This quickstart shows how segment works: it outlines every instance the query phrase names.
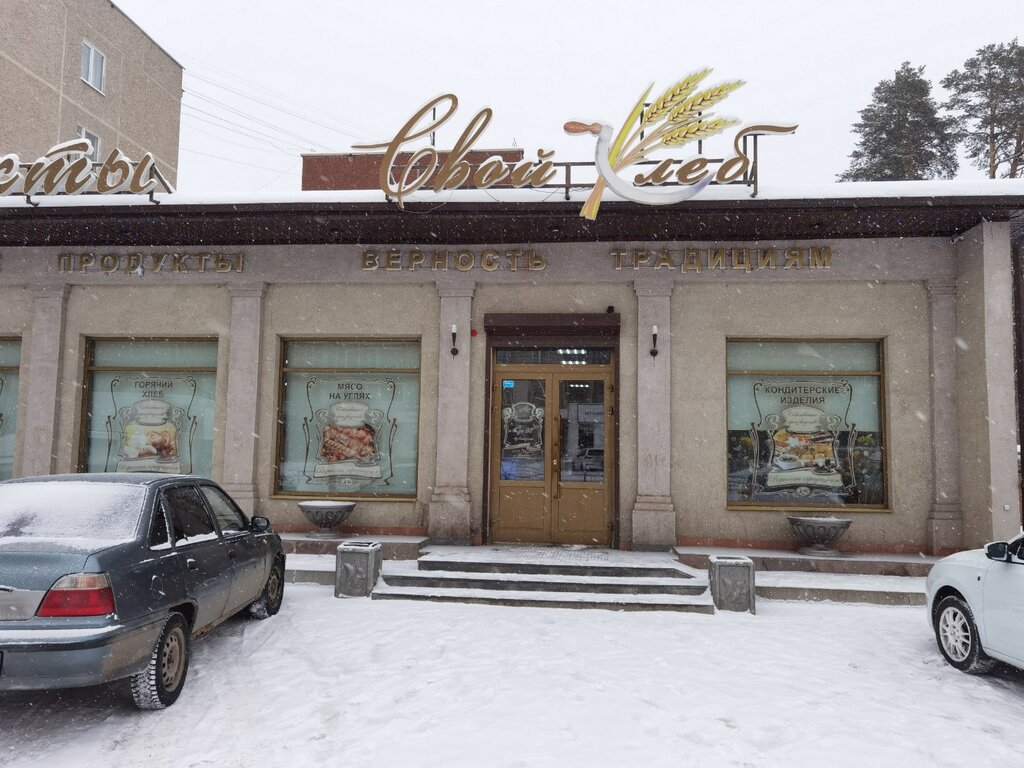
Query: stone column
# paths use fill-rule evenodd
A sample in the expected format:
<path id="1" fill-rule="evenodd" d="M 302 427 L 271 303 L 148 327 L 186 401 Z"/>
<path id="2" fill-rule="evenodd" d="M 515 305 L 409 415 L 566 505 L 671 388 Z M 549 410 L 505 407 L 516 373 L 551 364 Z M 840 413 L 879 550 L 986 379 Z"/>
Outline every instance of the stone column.
<path id="1" fill-rule="evenodd" d="M 428 506 L 428 533 L 433 542 L 472 543 L 470 497 L 468 487 L 469 408 L 470 398 L 470 340 L 472 299 L 475 287 L 471 286 L 439 286 L 440 305 L 438 365 L 438 387 L 436 443 L 436 477 L 431 499 Z M 456 356 L 451 354 L 453 324 L 457 330 Z"/>
<path id="2" fill-rule="evenodd" d="M 631 545 L 633 549 L 665 549 L 676 545 L 676 518 L 671 496 L 671 426 L 670 421 L 671 383 L 671 284 L 638 284 L 634 286 L 638 301 L 637 360 L 637 494 L 632 513 Z M 651 356 L 653 326 L 658 327 L 657 356 Z"/>
<path id="3" fill-rule="evenodd" d="M 30 345 L 22 365 L 25 374 L 23 384 L 25 411 L 19 415 L 19 427 L 24 438 L 19 474 L 24 476 L 50 474 L 55 471 L 61 376 L 67 302 L 69 287 L 65 285 L 38 287 L 32 293 L 33 318 Z"/>
<path id="4" fill-rule="evenodd" d="M 255 473 L 258 433 L 258 405 L 263 309 L 263 303 L 266 287 L 262 282 L 230 287 L 231 311 L 227 368 L 227 395 L 225 409 L 224 444 L 222 456 L 221 484 L 248 515 L 255 514 L 257 497 Z"/>
<path id="5" fill-rule="evenodd" d="M 954 279 L 927 281 L 931 324 L 930 347 L 932 450 L 933 456 L 933 504 L 927 521 L 926 542 L 932 554 L 946 553 L 961 547 L 963 524 L 960 495 L 960 452 L 958 428 L 956 356 L 956 283 Z"/>
<path id="6" fill-rule="evenodd" d="M 983 222 L 970 230 L 956 243 L 956 336 L 959 439 L 961 448 L 960 486 L 963 520 L 963 546 L 976 547 L 996 539 L 1006 540 L 1020 531 L 1020 502 L 1016 455 L 1017 437 L 1014 361 L 1014 329 L 1011 269 L 1011 224 L 1007 222 Z"/>

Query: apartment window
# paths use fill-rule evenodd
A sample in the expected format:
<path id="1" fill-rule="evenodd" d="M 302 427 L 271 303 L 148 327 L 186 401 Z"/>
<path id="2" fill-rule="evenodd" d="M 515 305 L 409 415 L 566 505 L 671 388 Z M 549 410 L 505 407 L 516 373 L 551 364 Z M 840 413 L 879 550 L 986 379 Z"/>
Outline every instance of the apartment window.
<path id="1" fill-rule="evenodd" d="M 98 136 L 82 126 L 77 126 L 77 135 L 81 138 L 88 140 L 92 146 L 92 150 L 87 156 L 94 162 L 98 162 L 100 147 L 100 140 Z"/>
<path id="2" fill-rule="evenodd" d="M 19 382 L 20 342 L 15 339 L 0 339 L 0 480 L 12 478 L 14 456 Z"/>
<path id="3" fill-rule="evenodd" d="M 212 468 L 216 383 L 217 341 L 205 339 L 91 340 L 87 360 L 87 389 L 84 405 L 82 470 L 90 472 L 136 472 L 187 473 L 210 476 Z"/>
<path id="4" fill-rule="evenodd" d="M 105 56 L 89 42 L 82 41 L 81 79 L 98 91 L 102 93 L 104 84 Z"/>
<path id="5" fill-rule="evenodd" d="M 882 345 L 880 341 L 796 341 L 740 340 L 727 343 L 728 439 L 728 503 L 735 507 L 749 506 L 883 508 L 887 502 L 884 419 Z"/>
<path id="6" fill-rule="evenodd" d="M 414 340 L 285 340 L 282 351 L 280 431 L 278 443 L 278 467 L 275 491 L 288 494 L 381 497 L 415 497 L 416 491 L 420 389 L 420 343 Z"/>

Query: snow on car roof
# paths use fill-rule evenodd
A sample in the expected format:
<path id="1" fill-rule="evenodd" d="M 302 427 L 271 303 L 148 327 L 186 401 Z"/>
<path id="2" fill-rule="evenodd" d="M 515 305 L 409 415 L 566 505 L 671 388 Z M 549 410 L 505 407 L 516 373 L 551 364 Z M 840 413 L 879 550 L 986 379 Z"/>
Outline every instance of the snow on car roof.
<path id="1" fill-rule="evenodd" d="M 195 477 L 188 475 L 171 475 L 160 473 L 79 473 L 75 474 L 67 474 L 25 477 L 2 481 L 6 484 L 25 483 L 73 482 L 111 483 L 133 485 L 144 485 L 170 478 L 176 478 Z"/>

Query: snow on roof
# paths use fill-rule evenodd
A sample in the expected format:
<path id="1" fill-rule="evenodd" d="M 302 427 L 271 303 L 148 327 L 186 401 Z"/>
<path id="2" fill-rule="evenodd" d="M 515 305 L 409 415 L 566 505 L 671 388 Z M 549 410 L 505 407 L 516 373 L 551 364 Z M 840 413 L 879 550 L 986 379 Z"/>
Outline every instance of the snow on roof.
<path id="1" fill-rule="evenodd" d="M 692 201 L 800 201 L 846 199 L 902 199 L 1000 197 L 1019 197 L 1024 208 L 1024 179 L 999 179 L 995 180 L 977 180 L 826 183 L 810 185 L 779 185 L 761 184 L 756 198 L 750 198 L 752 188 L 740 185 L 709 186 Z M 246 205 L 251 204 L 386 203 L 385 195 L 379 190 L 358 190 L 354 191 L 239 192 L 156 194 L 155 198 L 163 205 Z M 581 204 L 589 194 L 589 189 L 573 189 L 567 202 L 562 189 L 478 189 L 443 192 L 422 191 L 406 196 L 406 202 L 442 205 L 449 203 L 552 203 Z M 40 208 L 85 208 L 101 206 L 144 206 L 156 208 L 146 195 L 90 195 L 66 196 L 34 197 Z M 0 197 L 0 208 L 31 208 L 22 196 Z M 610 201 L 621 199 L 606 189 L 603 200 Z M 690 203 L 679 203 L 680 208 Z"/>

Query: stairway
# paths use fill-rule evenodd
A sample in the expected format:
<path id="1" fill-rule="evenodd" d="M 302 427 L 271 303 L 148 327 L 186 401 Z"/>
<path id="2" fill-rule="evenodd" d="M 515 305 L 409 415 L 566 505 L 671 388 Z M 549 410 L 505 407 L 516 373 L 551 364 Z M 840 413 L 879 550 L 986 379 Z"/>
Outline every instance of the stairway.
<path id="1" fill-rule="evenodd" d="M 924 555 L 852 554 L 837 556 L 814 556 L 781 551 L 685 547 L 673 548 L 679 561 L 697 571 L 707 568 L 709 555 L 742 555 L 751 559 L 755 565 L 756 595 L 759 599 L 818 601 L 888 605 L 926 605 L 925 578 L 938 558 Z"/>
<path id="2" fill-rule="evenodd" d="M 714 612 L 705 576 L 682 565 L 669 553 L 639 553 L 568 547 L 525 547 L 496 545 L 480 547 L 430 547 L 418 561 L 385 561 L 381 579 L 373 593 L 373 599 L 416 600 L 533 607 L 590 608 L 624 611 L 684 611 L 710 614 Z"/>

